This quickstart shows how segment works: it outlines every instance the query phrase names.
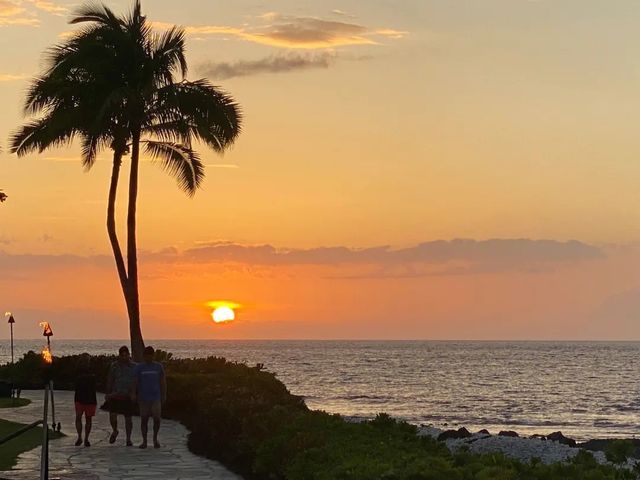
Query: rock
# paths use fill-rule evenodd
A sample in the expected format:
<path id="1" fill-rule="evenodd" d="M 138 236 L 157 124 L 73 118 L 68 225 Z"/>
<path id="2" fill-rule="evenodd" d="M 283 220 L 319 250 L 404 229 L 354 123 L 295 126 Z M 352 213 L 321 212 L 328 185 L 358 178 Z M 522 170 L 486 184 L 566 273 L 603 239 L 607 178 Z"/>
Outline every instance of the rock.
<path id="1" fill-rule="evenodd" d="M 547 440 L 557 442 L 561 444 L 567 445 L 571 447 L 576 447 L 576 441 L 563 435 L 562 432 L 558 431 L 559 432 L 554 432 L 546 436 Z"/>
<path id="2" fill-rule="evenodd" d="M 519 437 L 519 435 L 517 432 L 513 431 L 500 431 L 498 435 L 500 436 L 509 437 Z"/>
<path id="3" fill-rule="evenodd" d="M 445 441 L 451 439 L 459 439 L 468 438 L 472 436 L 472 435 L 466 428 L 462 427 L 457 430 L 448 430 L 441 433 L 437 438 L 438 441 Z"/>
<path id="4" fill-rule="evenodd" d="M 490 435 L 490 433 L 487 429 L 483 429 L 477 432 L 479 434 Z"/>

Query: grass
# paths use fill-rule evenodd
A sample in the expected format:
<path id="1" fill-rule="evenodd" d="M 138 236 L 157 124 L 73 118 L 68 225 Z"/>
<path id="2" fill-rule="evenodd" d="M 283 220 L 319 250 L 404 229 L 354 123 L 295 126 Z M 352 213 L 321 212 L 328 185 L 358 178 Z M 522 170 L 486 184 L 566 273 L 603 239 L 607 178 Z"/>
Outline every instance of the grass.
<path id="1" fill-rule="evenodd" d="M 7 408 L 11 408 L 27 406 L 31 403 L 31 400 L 23 398 L 17 398 L 13 399 L 9 398 L 0 398 L 0 409 Z"/>
<path id="2" fill-rule="evenodd" d="M 0 471 L 4 471 L 12 469 L 16 464 L 18 456 L 22 453 L 33 449 L 41 444 L 43 433 L 41 427 L 33 429 L 26 433 L 4 444 L 0 447 L 2 452 L 0 456 Z M 0 438 L 3 438 L 23 428 L 26 424 L 15 423 L 0 419 Z M 57 433 L 50 433 L 52 439 L 57 438 L 63 435 Z"/>

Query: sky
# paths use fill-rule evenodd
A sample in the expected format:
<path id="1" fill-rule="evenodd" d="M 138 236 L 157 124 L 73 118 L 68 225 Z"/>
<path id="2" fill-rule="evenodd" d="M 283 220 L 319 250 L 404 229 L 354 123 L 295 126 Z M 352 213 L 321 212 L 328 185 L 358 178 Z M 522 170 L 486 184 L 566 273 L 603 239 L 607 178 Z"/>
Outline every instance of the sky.
<path id="1" fill-rule="evenodd" d="M 640 4 L 634 0 L 423 0 L 259 1 L 145 0 L 142 7 L 159 32 L 176 23 L 187 29 L 189 79 L 208 78 L 241 103 L 245 121 L 237 144 L 223 156 L 199 147 L 207 168 L 205 185 L 192 199 L 184 195 L 169 176 L 149 161 L 142 161 L 139 212 L 140 283 L 143 332 L 147 338 L 302 339 L 561 339 L 640 340 L 640 161 L 640 94 Z M 30 79 L 42 69 L 43 53 L 72 30 L 67 20 L 78 4 L 57 0 L 0 0 L 0 187 L 10 198 L 0 205 L 0 310 L 14 312 L 18 338 L 37 337 L 39 321 L 50 320 L 60 338 L 125 338 L 129 329 L 104 222 L 111 161 L 107 151 L 89 173 L 80 166 L 77 145 L 19 158 L 7 153 L 8 136 L 24 121 L 20 106 Z M 235 323 L 214 326 L 208 301 L 229 301 L 240 305 Z M 106 1 L 118 13 L 130 8 L 129 1 Z M 122 227 L 127 196 L 119 196 L 119 220 Z"/>

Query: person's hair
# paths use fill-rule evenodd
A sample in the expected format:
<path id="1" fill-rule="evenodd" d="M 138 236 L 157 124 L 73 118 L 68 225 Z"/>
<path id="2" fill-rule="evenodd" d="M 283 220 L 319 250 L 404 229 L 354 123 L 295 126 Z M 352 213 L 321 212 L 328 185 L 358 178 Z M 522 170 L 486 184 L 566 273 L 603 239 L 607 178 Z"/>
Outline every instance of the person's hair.
<path id="1" fill-rule="evenodd" d="M 155 352 L 154 348 L 152 346 L 148 346 L 144 348 L 143 354 L 146 355 L 153 355 Z"/>
<path id="2" fill-rule="evenodd" d="M 119 354 L 122 354 L 124 352 L 129 353 L 129 348 L 125 345 L 126 346 L 121 346 L 118 351 L 119 351 Z"/>

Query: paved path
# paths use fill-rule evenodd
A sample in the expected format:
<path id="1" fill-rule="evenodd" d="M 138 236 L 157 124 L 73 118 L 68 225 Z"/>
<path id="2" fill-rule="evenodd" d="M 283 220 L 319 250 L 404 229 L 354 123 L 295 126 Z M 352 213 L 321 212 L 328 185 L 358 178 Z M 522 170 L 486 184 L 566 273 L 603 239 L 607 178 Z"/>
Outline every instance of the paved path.
<path id="1" fill-rule="evenodd" d="M 136 446 L 141 442 L 139 418 L 134 417 L 133 439 L 135 447 L 125 447 L 123 418 L 119 417 L 120 434 L 115 444 L 111 445 L 107 442 L 111 431 L 107 413 L 99 410 L 93 422 L 93 430 L 90 437 L 91 447 L 74 447 L 77 436 L 75 429 L 75 417 L 73 403 L 73 392 L 57 391 L 55 395 L 56 421 L 62 423 L 62 430 L 67 436 L 50 442 L 50 478 L 86 480 L 148 480 L 154 478 L 160 480 L 241 480 L 239 476 L 230 472 L 218 463 L 192 454 L 186 447 L 188 430 L 176 421 L 163 420 L 160 432 L 161 449 L 149 448 L 143 451 Z M 38 391 L 23 392 L 22 397 L 31 399 L 32 403 L 26 407 L 0 410 L 0 418 L 23 423 L 30 423 L 42 417 L 43 405 L 43 391 Z M 32 480 L 38 477 L 40 462 L 40 448 L 20 455 L 17 467 L 12 472 L 0 472 L 0 477 L 12 480 Z M 99 394 L 99 404 L 103 396 Z"/>

